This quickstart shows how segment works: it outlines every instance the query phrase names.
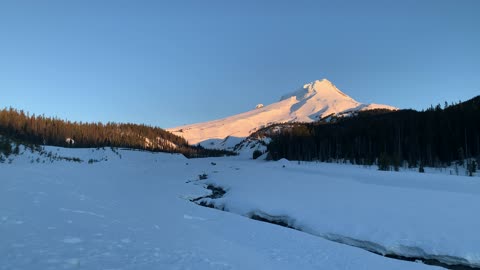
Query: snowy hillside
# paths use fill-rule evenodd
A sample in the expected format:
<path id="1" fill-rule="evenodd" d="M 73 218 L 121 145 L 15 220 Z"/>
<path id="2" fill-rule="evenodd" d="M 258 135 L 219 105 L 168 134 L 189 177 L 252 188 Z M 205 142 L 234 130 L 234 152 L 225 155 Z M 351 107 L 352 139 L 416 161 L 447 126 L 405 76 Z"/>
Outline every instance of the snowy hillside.
<path id="1" fill-rule="evenodd" d="M 234 213 L 254 207 L 272 214 L 289 214 L 305 224 L 311 224 L 312 231 L 340 232 L 344 235 L 356 238 L 363 237 L 368 228 L 374 233 L 368 239 L 411 245 L 435 245 L 436 250 L 457 256 L 467 255 L 465 261 L 477 262 L 479 254 L 477 236 L 468 239 L 466 230 L 458 231 L 462 223 L 452 224 L 449 210 L 445 213 L 446 223 L 417 240 L 413 238 L 416 224 L 422 225 L 427 219 L 402 219 L 390 229 L 404 229 L 388 234 L 372 221 L 382 219 L 383 210 L 376 217 L 370 214 L 378 208 L 386 210 L 395 205 L 394 214 L 408 213 L 418 197 L 409 198 L 405 205 L 399 195 L 389 198 L 390 205 L 383 206 L 382 197 L 373 196 L 393 189 L 396 184 L 389 181 L 378 186 L 378 176 L 369 183 L 363 176 L 356 182 L 343 177 L 344 172 L 331 171 L 342 176 L 338 184 L 326 173 L 317 175 L 319 182 L 306 179 L 301 190 L 286 186 L 294 177 L 311 178 L 311 168 L 296 165 L 281 169 L 282 163 L 241 160 L 237 157 L 200 159 L 187 159 L 180 155 L 115 149 L 68 149 L 46 146 L 40 154 L 29 150 L 0 164 L 0 255 L 0 269 L 118 269 L 124 270 L 143 269 L 337 269 L 378 270 L 389 269 L 439 269 L 425 264 L 391 259 L 307 233 L 253 220 L 237 215 L 199 206 L 190 200 L 207 195 L 206 181 L 231 188 L 224 198 Z M 405 175 L 410 181 L 401 181 L 402 189 L 433 194 L 429 198 L 445 203 L 455 198 L 455 205 L 465 202 L 471 203 L 462 206 L 464 212 L 476 212 L 478 185 L 465 179 L 452 178 L 451 182 L 457 181 L 458 188 L 451 193 L 444 192 L 448 179 L 442 180 L 439 186 L 416 179 L 416 175 Z M 329 196 L 330 186 L 337 189 L 339 198 L 360 192 L 364 203 L 350 205 L 355 209 L 331 215 L 348 204 L 334 205 L 314 205 L 311 196 L 304 196 L 304 192 L 315 193 L 318 200 L 324 196 Z M 246 205 L 243 195 L 258 188 L 250 186 L 255 182 L 262 185 Z M 272 171 L 288 170 L 287 178 L 277 173 L 274 178 L 268 176 Z M 75 162 L 62 158 L 51 159 L 49 154 L 85 161 Z M 275 202 L 282 198 L 276 209 L 269 207 L 269 202 Z M 352 222 L 362 212 L 369 214 Z M 206 180 L 200 180 L 198 175 L 206 173 Z M 327 223 L 321 222 L 323 216 L 330 218 Z M 454 240 L 462 231 L 466 236 Z M 350 182 L 357 183 L 353 188 L 347 188 Z M 287 206 L 285 196 L 294 204 Z M 419 211 L 434 204 L 433 200 Z M 372 204 L 375 209 L 362 209 Z M 376 188 L 371 192 L 367 191 L 370 186 Z M 260 194 L 268 187 L 268 194 Z M 477 221 L 465 228 L 473 228 Z M 85 162 L 93 159 L 99 162 Z M 471 215 L 469 221 L 477 215 Z M 462 247 L 460 241 L 466 241 Z"/>
<path id="2" fill-rule="evenodd" d="M 336 88 L 330 81 L 325 79 L 312 82 L 293 92 L 281 97 L 280 101 L 266 106 L 258 106 L 253 110 L 223 119 L 172 128 L 167 130 L 184 138 L 191 144 L 201 143 L 202 146 L 209 148 L 230 148 L 252 133 L 259 129 L 274 123 L 293 122 L 310 122 L 318 120 L 326 116 L 340 114 L 344 115 L 351 112 L 375 109 L 388 109 L 395 110 L 396 108 L 387 105 L 371 104 L 364 104 L 356 101 Z"/>

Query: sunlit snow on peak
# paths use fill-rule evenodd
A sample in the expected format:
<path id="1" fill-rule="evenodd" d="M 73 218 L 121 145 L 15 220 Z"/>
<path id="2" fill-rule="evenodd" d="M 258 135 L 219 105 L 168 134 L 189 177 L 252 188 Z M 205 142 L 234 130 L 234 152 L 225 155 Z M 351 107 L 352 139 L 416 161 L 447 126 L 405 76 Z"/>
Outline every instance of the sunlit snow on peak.
<path id="1" fill-rule="evenodd" d="M 311 122 L 316 121 L 326 116 L 342 114 L 371 109 L 397 109 L 391 106 L 374 104 L 364 104 L 356 101 L 338 89 L 333 83 L 326 79 L 314 81 L 303 86 L 295 91 L 281 97 L 280 101 L 269 105 L 262 106 L 250 111 L 236 115 L 217 120 L 167 129 L 175 134 L 183 137 L 191 144 L 202 143 L 203 146 L 211 148 L 228 148 L 225 144 L 225 138 L 229 137 L 229 141 L 238 141 L 239 138 L 243 138 L 248 136 L 259 129 L 275 123 L 296 122 Z M 222 145 L 215 143 L 220 142 Z"/>

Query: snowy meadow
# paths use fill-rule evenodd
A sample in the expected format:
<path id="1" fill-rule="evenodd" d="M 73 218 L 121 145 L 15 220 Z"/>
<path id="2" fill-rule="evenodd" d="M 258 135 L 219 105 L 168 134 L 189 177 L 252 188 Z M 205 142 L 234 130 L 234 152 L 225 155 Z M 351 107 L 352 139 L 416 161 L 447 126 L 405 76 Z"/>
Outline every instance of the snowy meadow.
<path id="1" fill-rule="evenodd" d="M 422 262 L 459 270 L 458 266 L 480 267 L 480 238 L 477 232 L 480 222 L 476 214 L 480 200 L 480 182 L 478 178 L 408 172 L 384 172 L 350 165 L 315 163 L 300 163 L 287 161 L 269 162 L 238 157 L 187 159 L 181 155 L 110 149 L 72 149 L 46 147 L 43 155 L 28 150 L 1 163 L 0 194 L 0 269 L 291 269 L 442 269 Z"/>

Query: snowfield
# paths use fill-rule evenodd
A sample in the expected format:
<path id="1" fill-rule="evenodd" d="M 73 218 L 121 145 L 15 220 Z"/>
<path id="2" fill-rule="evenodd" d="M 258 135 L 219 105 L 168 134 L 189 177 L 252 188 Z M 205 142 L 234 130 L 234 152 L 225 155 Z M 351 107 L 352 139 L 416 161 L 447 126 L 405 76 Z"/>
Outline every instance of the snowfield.
<path id="1" fill-rule="evenodd" d="M 85 162 L 54 161 L 43 155 L 27 152 L 0 164 L 0 269 L 307 269 L 441 269 L 419 263 L 390 259 L 364 250 L 377 248 L 386 253 L 391 252 L 415 256 L 422 252 L 426 256 L 436 256 L 449 262 L 480 263 L 480 244 L 478 211 L 480 184 L 470 178 L 412 173 L 386 173 L 344 165 L 307 163 L 254 161 L 238 158 L 187 159 L 179 155 L 124 150 L 96 149 L 67 149 L 47 147 L 47 151 L 63 156 L 80 158 Z M 209 195 L 207 184 L 223 187 L 227 192 L 219 199 L 206 199 L 229 212 L 199 206 L 190 200 Z M 252 212 L 267 218 L 279 217 L 303 232 L 247 218 Z M 208 180 L 199 180 L 198 174 L 208 174 Z M 351 246 L 360 243 L 366 244 L 360 248 Z M 89 164 L 88 159 L 101 160 Z"/>
<path id="2" fill-rule="evenodd" d="M 480 226 L 480 219 L 477 214 L 480 203 L 480 182 L 478 178 L 425 174 L 410 172 L 384 172 L 347 165 L 316 163 L 299 163 L 283 160 L 276 162 L 236 162 L 236 172 L 227 170 L 217 173 L 213 179 L 208 180 L 207 184 L 221 187 L 227 191 L 223 197 L 215 200 L 207 199 L 205 201 L 227 211 L 250 217 L 254 215 L 269 219 L 280 220 L 297 229 L 327 239 L 356 246 L 382 254 L 394 254 L 408 257 L 434 259 L 446 264 L 470 265 L 476 267 L 480 267 L 480 235 L 477 230 Z"/>

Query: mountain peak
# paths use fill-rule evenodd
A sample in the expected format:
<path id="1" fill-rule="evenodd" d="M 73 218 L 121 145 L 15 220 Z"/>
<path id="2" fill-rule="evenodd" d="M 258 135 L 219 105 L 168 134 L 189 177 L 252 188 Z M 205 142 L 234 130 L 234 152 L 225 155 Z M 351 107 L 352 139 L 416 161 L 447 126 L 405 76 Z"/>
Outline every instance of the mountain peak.
<path id="1" fill-rule="evenodd" d="M 281 101 L 295 97 L 298 101 L 310 98 L 314 95 L 317 94 L 323 98 L 331 99 L 345 98 L 351 100 L 353 99 L 341 91 L 329 80 L 325 78 L 321 80 L 316 80 L 312 82 L 306 84 L 301 88 L 295 91 L 288 94 L 282 96 L 280 100 Z"/>
<path id="2" fill-rule="evenodd" d="M 316 91 L 314 92 L 330 91 L 334 90 L 334 92 L 340 92 L 341 94 L 341 91 L 337 89 L 333 83 L 327 79 L 323 78 L 325 79 L 320 80 L 316 80 L 307 84 L 304 85 L 304 89 L 305 88 L 309 90 L 309 92 Z"/>
<path id="3" fill-rule="evenodd" d="M 202 143 L 202 146 L 209 148 L 225 148 L 228 142 L 238 142 L 259 129 L 275 123 L 298 122 L 313 122 L 330 115 L 349 115 L 359 111 L 375 109 L 396 109 L 396 108 L 384 105 L 374 104 L 364 104 L 356 101 L 352 98 L 340 91 L 333 83 L 326 79 L 322 79 L 305 84 L 304 86 L 289 94 L 282 96 L 279 102 L 263 106 L 257 105 L 256 109 L 228 117 L 203 123 L 189 125 L 168 129 L 175 134 L 183 137 L 193 144 Z"/>
<path id="4" fill-rule="evenodd" d="M 307 86 L 311 86 L 309 85 L 313 86 L 315 85 L 320 86 L 325 85 L 330 86 L 334 86 L 332 82 L 325 78 L 321 80 L 316 80 L 307 84 L 304 85 L 304 87 Z"/>

